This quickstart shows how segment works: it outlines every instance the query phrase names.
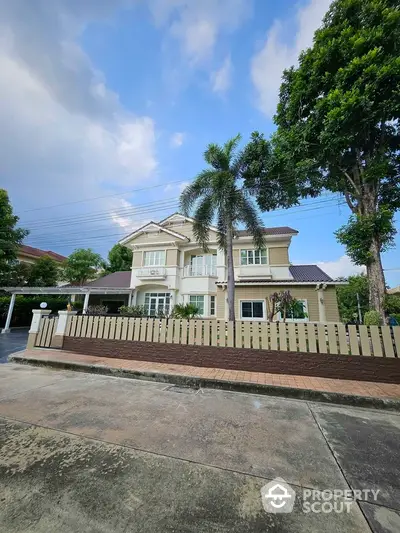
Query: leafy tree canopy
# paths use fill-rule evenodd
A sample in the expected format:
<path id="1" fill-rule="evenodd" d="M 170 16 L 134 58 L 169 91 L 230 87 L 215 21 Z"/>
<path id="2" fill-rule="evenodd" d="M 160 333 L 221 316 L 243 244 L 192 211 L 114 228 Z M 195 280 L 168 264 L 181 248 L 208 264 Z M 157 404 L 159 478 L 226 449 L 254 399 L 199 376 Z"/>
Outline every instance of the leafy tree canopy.
<path id="1" fill-rule="evenodd" d="M 357 275 L 351 276 L 347 279 L 348 284 L 337 286 L 336 289 L 339 311 L 341 320 L 345 323 L 358 321 L 358 315 L 357 294 L 359 295 L 362 317 L 369 309 L 369 287 L 368 278 L 364 275 Z"/>
<path id="2" fill-rule="evenodd" d="M 13 210 L 7 193 L 4 189 L 0 189 L 0 286 L 10 286 L 10 282 L 12 281 L 14 264 L 17 258 L 17 252 L 23 240 L 29 233 L 27 230 L 16 227 L 20 218 L 13 214 Z"/>
<path id="3" fill-rule="evenodd" d="M 90 249 L 77 249 L 70 255 L 65 263 L 63 274 L 63 278 L 73 284 L 79 285 L 83 285 L 89 281 L 98 277 L 98 273 L 100 268 L 104 267 L 104 262 L 100 255 L 94 252 Z"/>
<path id="4" fill-rule="evenodd" d="M 120 244 L 115 244 L 111 249 L 108 254 L 108 263 L 105 270 L 106 274 L 121 271 L 129 271 L 132 266 L 132 258 L 133 254 L 132 250 Z"/>
<path id="5" fill-rule="evenodd" d="M 48 256 L 42 256 L 31 266 L 27 281 L 29 286 L 38 286 L 36 287 L 45 286 L 56 286 L 60 276 L 60 272 L 59 265 L 55 260 Z"/>
<path id="6" fill-rule="evenodd" d="M 259 205 L 264 209 L 272 209 L 269 183 L 278 181 L 291 199 L 317 195 L 326 190 L 343 194 L 353 216 L 349 226 L 341 228 L 338 239 L 348 247 L 348 233 L 356 230 L 361 241 L 358 246 L 370 248 L 367 256 L 352 256 L 365 264 L 370 282 L 370 305 L 381 313 L 383 306 L 384 278 L 379 255 L 391 242 L 393 234 L 392 219 L 387 214 L 400 208 L 400 124 L 400 12 L 397 0 L 335 0 L 326 15 L 322 27 L 315 34 L 313 46 L 300 55 L 298 67 L 284 71 L 278 108 L 275 119 L 278 129 L 272 140 L 271 151 L 267 171 L 259 184 Z M 350 245 L 349 254 L 355 247 Z"/>

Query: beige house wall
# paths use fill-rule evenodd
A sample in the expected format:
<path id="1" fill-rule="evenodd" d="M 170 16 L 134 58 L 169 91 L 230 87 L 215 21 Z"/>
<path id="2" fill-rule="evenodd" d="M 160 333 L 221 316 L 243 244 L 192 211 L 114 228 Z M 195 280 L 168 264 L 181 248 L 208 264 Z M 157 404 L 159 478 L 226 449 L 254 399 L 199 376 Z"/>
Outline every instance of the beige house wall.
<path id="1" fill-rule="evenodd" d="M 134 267 L 138 267 L 142 266 L 142 251 L 134 251 L 133 254 L 133 265 Z"/>
<path id="2" fill-rule="evenodd" d="M 272 265 L 289 265 L 289 260 L 288 247 L 272 247 L 270 248 L 269 249 L 269 264 Z"/>
<path id="3" fill-rule="evenodd" d="M 327 321 L 332 322 L 340 322 L 340 318 L 337 299 L 336 290 L 335 286 L 330 286 L 323 292 L 324 296 L 324 300 L 325 304 L 326 314 Z"/>
<path id="4" fill-rule="evenodd" d="M 143 245 L 147 244 L 152 245 L 159 243 L 173 242 L 175 241 L 184 242 L 183 240 L 168 233 L 163 231 L 159 232 L 151 233 L 144 233 L 136 237 L 132 241 L 134 245 L 139 244 Z"/>
<path id="5" fill-rule="evenodd" d="M 272 286 L 255 286 L 247 285 L 245 286 L 237 286 L 235 290 L 235 311 L 237 320 L 240 320 L 240 315 L 239 300 L 265 300 L 274 292 L 279 292 L 285 290 L 289 290 L 294 297 L 298 299 L 307 299 L 309 321 L 318 322 L 319 318 L 318 293 L 313 286 L 294 286 L 290 285 Z M 324 297 L 326 309 L 326 318 L 327 322 L 340 322 L 339 316 L 335 288 L 331 286 L 324 291 Z M 225 306 L 226 292 L 218 286 L 217 299 L 217 319 L 225 319 Z"/>
<path id="6" fill-rule="evenodd" d="M 179 223 L 171 225 L 172 224 L 167 224 L 165 227 L 170 230 L 185 236 L 189 238 L 191 242 L 197 242 L 193 234 L 193 224 L 188 221 L 183 224 Z M 213 231 L 211 229 L 209 233 L 210 237 L 210 241 L 216 241 L 217 234 Z"/>
<path id="7" fill-rule="evenodd" d="M 270 265 L 289 265 L 289 257 L 288 244 L 284 242 L 278 242 L 271 246 L 267 246 L 268 252 L 268 259 Z M 234 244 L 233 254 L 234 266 L 240 266 L 240 250 L 254 249 L 253 243 L 244 243 L 240 245 Z"/>
<path id="8" fill-rule="evenodd" d="M 166 256 L 166 265 L 169 266 L 178 266 L 179 264 L 179 255 L 180 253 L 178 249 L 167 249 Z"/>

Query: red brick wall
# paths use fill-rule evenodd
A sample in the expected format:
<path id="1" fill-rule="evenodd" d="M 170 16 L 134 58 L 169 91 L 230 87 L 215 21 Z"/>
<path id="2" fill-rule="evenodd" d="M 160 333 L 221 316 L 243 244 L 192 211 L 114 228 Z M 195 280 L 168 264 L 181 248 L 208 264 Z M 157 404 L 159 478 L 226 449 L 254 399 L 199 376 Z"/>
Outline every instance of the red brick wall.
<path id="1" fill-rule="evenodd" d="M 89 355 L 173 364 L 180 364 L 204 367 L 284 374 L 383 382 L 400 384 L 400 360 L 374 357 L 318 354 L 220 347 L 208 347 L 188 345 L 99 339 L 91 338 L 65 337 L 63 349 Z"/>

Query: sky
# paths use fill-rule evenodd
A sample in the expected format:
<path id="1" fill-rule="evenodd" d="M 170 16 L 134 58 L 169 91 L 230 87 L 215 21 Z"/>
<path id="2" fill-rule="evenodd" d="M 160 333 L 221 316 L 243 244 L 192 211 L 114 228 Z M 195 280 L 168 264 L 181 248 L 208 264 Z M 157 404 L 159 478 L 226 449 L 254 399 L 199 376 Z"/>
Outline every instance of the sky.
<path id="1" fill-rule="evenodd" d="M 103 0 L 0 0 L 0 186 L 7 190 L 21 225 L 31 231 L 25 243 L 67 255 L 78 247 L 90 247 L 104 256 L 119 239 L 151 220 L 159 221 L 177 210 L 179 193 L 204 167 L 203 152 L 209 142 L 221 143 L 240 132 L 245 143 L 255 129 L 269 136 L 275 129 L 273 119 L 283 69 L 295 64 L 301 50 L 311 45 L 313 36 L 329 6 L 329 0 L 280 0 Z M 300 231 L 290 248 L 291 261 L 296 264 L 319 263 L 333 278 L 358 272 L 334 237 L 334 231 L 348 220 L 349 210 L 338 196 L 328 195 L 290 210 L 262 214 L 266 226 L 288 225 Z M 395 248 L 382 256 L 389 286 L 400 285 L 400 259 Z"/>

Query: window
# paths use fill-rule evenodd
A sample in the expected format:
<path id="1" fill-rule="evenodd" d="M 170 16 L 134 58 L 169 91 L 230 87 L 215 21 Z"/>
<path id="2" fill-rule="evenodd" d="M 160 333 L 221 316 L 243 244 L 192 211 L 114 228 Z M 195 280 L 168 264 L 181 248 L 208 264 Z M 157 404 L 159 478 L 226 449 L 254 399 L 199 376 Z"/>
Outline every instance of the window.
<path id="1" fill-rule="evenodd" d="M 286 317 L 286 321 L 308 321 L 308 309 L 307 300 L 303 299 L 298 299 L 295 303 L 287 312 Z M 281 313 L 279 313 L 278 318 L 279 320 L 283 320 L 283 317 Z"/>
<path id="2" fill-rule="evenodd" d="M 160 313 L 168 314 L 170 309 L 170 293 L 145 293 L 145 300 L 144 304 L 147 310 L 148 316 L 156 316 Z"/>
<path id="3" fill-rule="evenodd" d="M 143 265 L 146 266 L 164 266 L 165 264 L 165 250 L 161 250 L 163 251 L 145 251 L 144 254 Z"/>
<path id="4" fill-rule="evenodd" d="M 200 315 L 204 315 L 204 295 L 191 295 L 189 300 L 190 304 L 191 304 L 195 305 L 198 309 L 198 314 Z"/>
<path id="5" fill-rule="evenodd" d="M 240 303 L 241 319 L 264 319 L 264 302 L 261 300 L 258 301 L 241 301 Z"/>
<path id="6" fill-rule="evenodd" d="M 250 249 L 248 250 L 241 250 L 241 265 L 254 265 L 267 264 L 267 249 L 257 250 Z"/>
<path id="7" fill-rule="evenodd" d="M 210 316 L 215 316 L 215 301 L 216 297 L 213 295 L 211 295 L 210 298 Z"/>

